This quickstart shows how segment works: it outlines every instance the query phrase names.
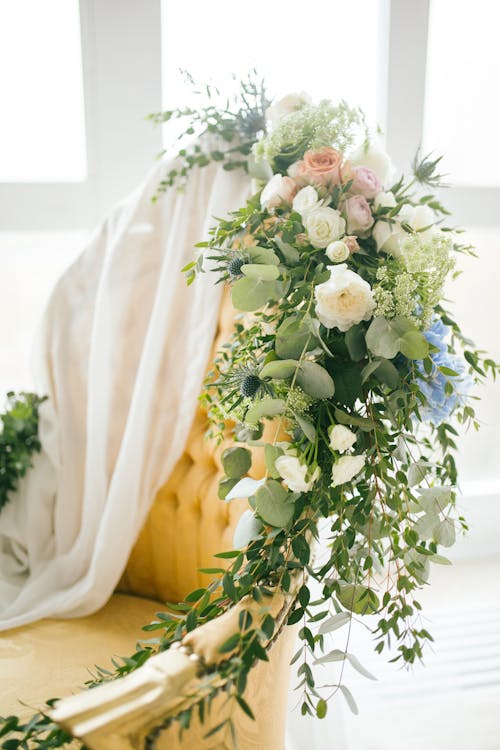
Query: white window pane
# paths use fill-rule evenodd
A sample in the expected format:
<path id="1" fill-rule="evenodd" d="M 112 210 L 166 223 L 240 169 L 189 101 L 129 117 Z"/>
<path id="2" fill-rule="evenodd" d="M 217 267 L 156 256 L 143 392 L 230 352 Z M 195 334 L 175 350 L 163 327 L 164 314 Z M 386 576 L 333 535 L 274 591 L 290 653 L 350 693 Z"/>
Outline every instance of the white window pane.
<path id="1" fill-rule="evenodd" d="M 498 96 L 498 81 L 500 77 L 500 46 L 498 38 L 500 23 L 500 3 L 489 0 L 476 0 L 471 5 L 470 0 L 432 0 L 429 25 L 425 130 L 424 140 L 425 148 L 444 155 L 443 168 L 449 175 L 449 181 L 453 184 L 471 186 L 500 186 L 500 151 L 491 145 L 497 143 L 500 112 L 500 100 Z"/>
<path id="2" fill-rule="evenodd" d="M 380 0 L 311 0 L 307 3 L 263 0 L 256 0 L 246 7 L 231 0 L 176 2 L 163 0 L 164 100 L 166 108 L 188 102 L 188 92 L 177 70 L 186 68 L 200 84 L 210 79 L 225 89 L 232 72 L 242 78 L 253 66 L 265 77 L 269 93 L 278 97 L 291 92 L 306 91 L 316 100 L 328 98 L 336 101 L 344 97 L 350 105 L 363 107 L 371 123 L 376 124 L 380 118 L 380 84 L 384 55 L 380 55 L 382 17 Z"/>
<path id="3" fill-rule="evenodd" d="M 85 135 L 79 9 L 78 0 L 0 0 L 0 95 L 1 107 L 0 130 L 0 182 L 37 182 L 82 181 L 86 176 Z"/>

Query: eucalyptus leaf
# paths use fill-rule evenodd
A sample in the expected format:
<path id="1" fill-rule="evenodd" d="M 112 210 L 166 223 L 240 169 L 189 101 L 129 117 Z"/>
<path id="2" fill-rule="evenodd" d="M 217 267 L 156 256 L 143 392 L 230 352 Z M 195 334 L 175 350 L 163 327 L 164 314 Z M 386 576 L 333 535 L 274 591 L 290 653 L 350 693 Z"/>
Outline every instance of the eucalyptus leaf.
<path id="1" fill-rule="evenodd" d="M 329 363 L 328 370 L 335 384 L 335 391 L 336 401 L 350 408 L 354 406 L 356 400 L 362 396 L 362 378 L 360 369 L 357 364 L 334 359 Z"/>
<path id="2" fill-rule="evenodd" d="M 222 500 L 226 500 L 229 493 L 239 481 L 237 478 L 231 478 L 225 477 L 219 481 L 218 490 L 218 497 Z"/>
<path id="3" fill-rule="evenodd" d="M 237 280 L 233 285 L 231 295 L 234 307 L 238 310 L 250 312 L 258 309 L 264 306 L 272 299 L 277 298 L 275 281 L 264 281 L 257 278 L 249 278 L 245 277 Z"/>
<path id="4" fill-rule="evenodd" d="M 230 447 L 223 451 L 221 458 L 222 465 L 225 473 L 229 478 L 234 478 L 238 479 L 248 472 L 252 462 L 250 450 L 242 447 Z"/>
<path id="5" fill-rule="evenodd" d="M 270 444 L 266 444 L 264 450 L 265 461 L 268 472 L 271 477 L 277 479 L 281 476 L 275 467 L 275 462 L 278 457 L 283 454 L 283 449 L 275 445 Z"/>
<path id="6" fill-rule="evenodd" d="M 347 612 L 341 612 L 323 621 L 319 629 L 319 634 L 325 634 L 336 630 L 342 627 L 351 620 L 351 615 Z"/>
<path id="7" fill-rule="evenodd" d="M 283 359 L 297 359 L 302 355 L 304 351 L 313 349 L 317 344 L 317 340 L 313 333 L 312 326 L 312 319 L 307 315 L 301 315 L 288 317 L 277 329 L 275 347 L 277 355 Z"/>
<path id="8" fill-rule="evenodd" d="M 293 496 L 278 482 L 271 478 L 262 486 L 258 490 L 255 495 L 255 507 L 258 514 L 265 523 L 280 528 L 286 527 L 292 519 L 294 512 L 294 507 Z"/>
<path id="9" fill-rule="evenodd" d="M 255 494 L 258 489 L 265 483 L 265 479 L 256 480 L 250 477 L 246 477 L 237 482 L 226 496 L 226 501 L 230 501 L 234 499 L 238 499 L 247 498 Z"/>
<path id="10" fill-rule="evenodd" d="M 439 523 L 435 530 L 434 539 L 437 543 L 445 547 L 450 547 L 454 545 L 456 540 L 456 531 L 454 522 L 452 518 L 446 518 Z"/>
<path id="11" fill-rule="evenodd" d="M 246 421 L 251 424 L 255 424 L 264 418 L 271 418 L 283 414 L 286 410 L 286 400 L 268 397 L 264 397 L 264 398 L 254 403 L 248 410 L 246 414 Z"/>
<path id="12" fill-rule="evenodd" d="M 418 461 L 411 464 L 408 470 L 407 476 L 410 487 L 415 486 L 419 484 L 424 480 L 426 475 L 428 471 L 428 464 L 422 461 Z"/>
<path id="13" fill-rule="evenodd" d="M 288 243 L 284 242 L 281 237 L 275 235 L 274 240 L 285 259 L 286 263 L 293 266 L 298 263 L 300 259 L 300 255 L 298 250 L 294 247 Z"/>
<path id="14" fill-rule="evenodd" d="M 233 540 L 233 545 L 235 549 L 241 549 L 247 547 L 249 543 L 259 536 L 263 529 L 262 522 L 257 518 L 252 510 L 246 510 L 241 516 L 235 529 Z"/>
<path id="15" fill-rule="evenodd" d="M 381 382 L 387 385 L 392 389 L 394 389 L 398 387 L 400 383 L 400 376 L 399 372 L 392 362 L 384 358 L 378 358 L 378 366 L 374 371 L 377 379 Z"/>
<path id="16" fill-rule="evenodd" d="M 245 248 L 245 253 L 249 256 L 253 263 L 279 265 L 280 259 L 272 249 L 256 246 L 254 246 Z"/>
<path id="17" fill-rule="evenodd" d="M 254 264 L 244 264 L 241 268 L 241 272 L 247 277 L 253 279 L 258 279 L 264 281 L 273 281 L 279 278 L 279 270 L 276 265 Z"/>
<path id="18" fill-rule="evenodd" d="M 399 349 L 403 355 L 412 360 L 418 360 L 423 359 L 429 354 L 429 345 L 424 335 L 420 331 L 416 330 L 407 332 L 404 336 L 401 337 L 399 344 Z"/>
<path id="19" fill-rule="evenodd" d="M 393 359 L 399 351 L 399 335 L 392 327 L 390 321 L 382 317 L 375 317 L 372 321 L 366 333 L 366 343 L 369 350 L 375 355 L 389 359 Z"/>
<path id="20" fill-rule="evenodd" d="M 335 410 L 335 418 L 338 423 L 345 425 L 360 427 L 363 431 L 368 431 L 373 430 L 376 426 L 373 420 L 353 414 L 349 414 L 337 408 Z"/>
<path id="21" fill-rule="evenodd" d="M 309 441 L 313 443 L 315 442 L 317 435 L 316 430 L 314 426 L 310 420 L 303 416 L 298 414 L 294 414 L 296 420 L 300 428 Z"/>
<path id="22" fill-rule="evenodd" d="M 355 363 L 360 361 L 366 356 L 366 350 L 365 331 L 362 324 L 352 325 L 345 334 L 345 343 L 351 358 Z"/>
<path id="23" fill-rule="evenodd" d="M 317 399 L 326 399 L 330 398 L 334 395 L 335 389 L 334 381 L 325 368 L 314 362 L 306 360 L 301 363 L 296 378 L 296 383 L 310 396 Z"/>
<path id="24" fill-rule="evenodd" d="M 341 584 L 340 592 L 337 595 L 338 602 L 348 610 L 358 614 L 369 614 L 378 610 L 380 605 L 377 597 L 371 590 L 371 592 L 365 587 L 359 584 Z"/>
<path id="25" fill-rule="evenodd" d="M 351 711 L 355 715 L 359 715 L 359 710 L 352 694 L 348 688 L 344 685 L 340 685 L 339 687 Z"/>
<path id="26" fill-rule="evenodd" d="M 264 365 L 259 375 L 262 379 L 267 377 L 275 379 L 288 379 L 292 377 L 297 369 L 299 362 L 293 359 L 286 359 L 282 360 L 273 360 Z"/>

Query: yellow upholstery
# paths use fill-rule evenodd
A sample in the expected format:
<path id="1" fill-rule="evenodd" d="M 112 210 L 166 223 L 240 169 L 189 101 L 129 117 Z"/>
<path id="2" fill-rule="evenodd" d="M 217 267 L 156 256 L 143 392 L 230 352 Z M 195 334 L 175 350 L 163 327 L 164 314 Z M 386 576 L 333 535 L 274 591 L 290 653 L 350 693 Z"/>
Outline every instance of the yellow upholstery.
<path id="1" fill-rule="evenodd" d="M 90 617 L 63 621 L 47 620 L 16 629 L 0 636 L 0 715 L 20 712 L 19 698 L 34 708 L 42 706 L 46 698 L 64 696 L 78 690 L 88 677 L 85 667 L 108 666 L 111 655 L 128 655 L 141 635 L 140 626 L 150 621 L 165 601 L 179 601 L 191 590 L 209 581 L 197 569 L 222 564 L 213 558 L 214 553 L 231 548 L 234 528 L 241 513 L 247 506 L 245 501 L 222 502 L 217 495 L 218 481 L 222 474 L 220 455 L 225 446 L 233 443 L 230 438 L 220 447 L 206 440 L 206 413 L 199 407 L 195 417 L 185 451 L 166 484 L 158 493 L 118 587 L 119 591 L 101 611 Z M 289 662 L 294 641 L 294 630 L 288 629 L 270 651 L 270 664 L 261 663 L 251 673 L 248 686 L 248 700 L 257 715 L 257 722 L 251 722 L 239 711 L 236 718 L 240 734 L 239 750 L 282 750 L 283 742 Z M 174 750 L 180 747 L 195 750 L 229 747 L 217 736 L 208 741 L 201 739 L 208 729 L 195 724 L 184 736 L 180 745 L 176 727 L 163 732 L 158 741 L 158 750 Z M 214 353 L 229 336 L 233 323 L 233 310 L 226 295 L 222 303 L 218 332 L 214 345 Z M 259 478 L 265 471 L 262 450 L 254 451 L 252 475 Z M 213 722 L 222 720 L 217 715 Z"/>

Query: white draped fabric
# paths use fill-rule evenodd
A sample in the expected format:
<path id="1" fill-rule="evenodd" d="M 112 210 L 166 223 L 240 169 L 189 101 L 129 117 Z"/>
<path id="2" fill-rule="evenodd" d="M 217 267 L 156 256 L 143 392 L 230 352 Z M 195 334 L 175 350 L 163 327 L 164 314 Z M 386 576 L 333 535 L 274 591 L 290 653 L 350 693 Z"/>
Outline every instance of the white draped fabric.
<path id="1" fill-rule="evenodd" d="M 15 627 L 43 617 L 73 617 L 87 615 L 103 606 L 117 583 L 158 488 L 164 483 L 183 450 L 193 417 L 217 323 L 221 286 L 215 286 L 212 274 L 204 274 L 188 289 L 179 270 L 193 257 L 195 244 L 204 238 L 215 219 L 244 204 L 249 180 L 242 172 L 226 172 L 214 164 L 193 173 L 184 192 L 170 190 L 156 203 L 151 202 L 159 181 L 172 164 L 158 163 L 141 187 L 115 209 L 93 237 L 86 249 L 59 281 L 48 304 L 37 340 L 34 364 L 37 390 L 50 396 L 41 409 L 40 432 L 43 449 L 15 497 L 0 514 L 0 629 Z"/>

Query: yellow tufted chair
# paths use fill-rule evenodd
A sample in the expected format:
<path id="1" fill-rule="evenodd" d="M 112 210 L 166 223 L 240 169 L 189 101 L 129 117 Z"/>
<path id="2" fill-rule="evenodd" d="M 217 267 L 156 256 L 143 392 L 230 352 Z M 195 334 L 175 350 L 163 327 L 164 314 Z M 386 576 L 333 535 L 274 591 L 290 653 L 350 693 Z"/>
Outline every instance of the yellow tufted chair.
<path id="1" fill-rule="evenodd" d="M 164 487 L 158 492 L 115 593 L 103 609 L 91 616 L 70 620 L 45 620 L 0 634 L 0 715 L 18 714 L 28 716 L 49 698 L 77 694 L 89 677 L 89 672 L 95 664 L 106 667 L 111 657 L 130 654 L 141 637 L 141 626 L 152 620 L 165 601 L 181 601 L 189 591 L 207 583 L 209 578 L 198 572 L 198 568 L 214 566 L 214 553 L 231 548 L 234 529 L 247 501 L 221 502 L 217 495 L 218 481 L 222 473 L 220 455 L 225 445 L 217 447 L 205 439 L 206 413 L 200 407 L 195 417 L 185 451 Z M 250 674 L 247 697 L 257 719 L 253 722 L 241 711 L 234 715 L 240 750 L 283 750 L 290 659 L 295 641 L 295 629 L 284 628 L 269 651 L 269 662 L 259 662 Z M 194 722 L 181 738 L 176 723 L 158 734 L 155 747 L 159 750 L 211 750 L 233 747 L 229 738 L 218 733 L 208 740 L 203 738 L 211 726 L 225 719 L 228 708 L 216 700 L 208 722 L 202 726 Z M 122 719 L 110 733 L 105 727 L 89 733 L 73 731 L 92 748 L 118 750 L 142 745 L 141 725 L 149 730 L 157 725 L 165 703 L 163 698 L 152 702 L 134 719 L 133 740 Z M 173 703 L 179 707 L 185 681 L 195 679 L 196 666 L 187 655 L 172 653 L 168 668 L 173 670 L 171 683 L 180 694 Z M 218 329 L 213 354 L 229 336 L 233 323 L 233 310 L 226 295 L 221 304 Z M 258 477 L 264 474 L 263 457 L 255 454 L 251 473 Z M 206 635 L 194 632 L 195 648 L 206 654 Z M 285 623 L 287 605 L 280 602 L 278 608 Z M 102 687 L 85 694 L 99 697 Z M 213 629 L 208 640 L 218 637 Z M 61 718 L 66 716 L 63 700 Z"/>

